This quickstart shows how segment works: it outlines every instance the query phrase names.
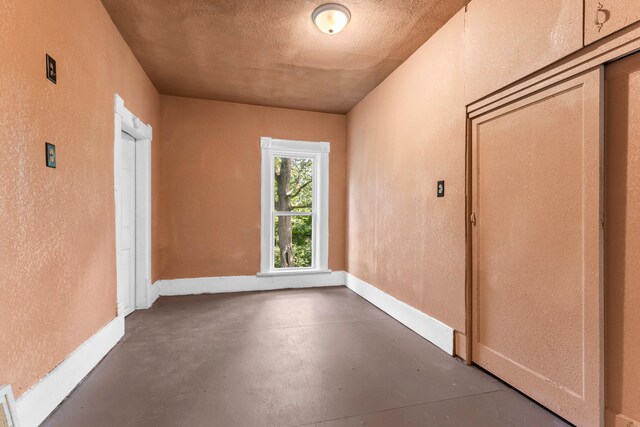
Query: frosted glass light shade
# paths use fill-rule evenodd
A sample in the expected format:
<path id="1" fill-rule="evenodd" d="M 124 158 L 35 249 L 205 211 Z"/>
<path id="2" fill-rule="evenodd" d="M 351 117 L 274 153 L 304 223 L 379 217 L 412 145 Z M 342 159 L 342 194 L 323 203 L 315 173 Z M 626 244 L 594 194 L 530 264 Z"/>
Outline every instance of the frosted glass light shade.
<path id="1" fill-rule="evenodd" d="M 346 7 L 339 4 L 329 3 L 330 4 L 325 4 L 317 8 L 312 15 L 312 19 L 317 27 L 325 34 L 333 35 L 342 31 L 349 22 L 351 17 L 350 12 Z"/>

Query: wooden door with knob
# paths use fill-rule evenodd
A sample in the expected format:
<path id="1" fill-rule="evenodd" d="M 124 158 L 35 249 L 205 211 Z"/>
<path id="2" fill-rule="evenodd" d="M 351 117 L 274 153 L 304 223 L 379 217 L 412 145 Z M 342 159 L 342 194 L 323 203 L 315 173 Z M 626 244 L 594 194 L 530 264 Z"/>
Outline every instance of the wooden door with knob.
<path id="1" fill-rule="evenodd" d="M 604 412 L 603 333 L 603 263 L 602 194 L 603 144 L 602 129 L 603 105 L 603 70 L 598 68 L 501 107 L 471 120 L 471 235 L 472 245 L 471 268 L 472 358 L 474 362 L 573 423 L 585 427 L 602 425 Z"/>

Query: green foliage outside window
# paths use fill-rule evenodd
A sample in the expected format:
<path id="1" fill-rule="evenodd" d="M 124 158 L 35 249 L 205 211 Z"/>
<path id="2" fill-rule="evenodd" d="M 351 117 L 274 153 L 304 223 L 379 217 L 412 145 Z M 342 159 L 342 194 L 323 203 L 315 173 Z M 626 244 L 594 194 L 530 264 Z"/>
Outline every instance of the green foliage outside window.
<path id="1" fill-rule="evenodd" d="M 286 212 L 311 213 L 313 208 L 313 161 L 308 159 L 282 158 L 278 156 L 275 160 L 274 200 L 275 204 L 274 208 L 278 212 Z M 313 225 L 311 216 L 300 216 L 276 215 L 275 221 L 274 268 L 312 267 L 312 235 Z"/>

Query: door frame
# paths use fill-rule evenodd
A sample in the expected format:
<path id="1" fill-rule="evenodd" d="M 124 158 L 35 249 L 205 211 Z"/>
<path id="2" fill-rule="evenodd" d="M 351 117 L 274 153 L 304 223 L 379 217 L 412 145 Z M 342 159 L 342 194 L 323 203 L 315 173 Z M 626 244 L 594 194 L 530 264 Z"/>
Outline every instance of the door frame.
<path id="1" fill-rule="evenodd" d="M 151 276 L 151 146 L 153 134 L 151 126 L 143 122 L 126 108 L 123 99 L 116 93 L 114 99 L 114 184 L 115 212 L 117 217 L 120 206 L 117 197 L 117 192 L 120 187 L 119 176 L 120 163 L 119 144 L 123 130 L 135 138 L 136 165 L 135 178 L 135 223 L 136 229 L 135 243 L 136 267 L 135 280 L 135 309 L 148 309 L 153 302 Z M 124 302 L 125 296 L 117 273 L 119 268 L 116 267 L 117 285 L 117 317 L 124 317 Z M 116 225 L 116 265 L 117 267 L 117 249 L 119 245 L 119 234 Z"/>

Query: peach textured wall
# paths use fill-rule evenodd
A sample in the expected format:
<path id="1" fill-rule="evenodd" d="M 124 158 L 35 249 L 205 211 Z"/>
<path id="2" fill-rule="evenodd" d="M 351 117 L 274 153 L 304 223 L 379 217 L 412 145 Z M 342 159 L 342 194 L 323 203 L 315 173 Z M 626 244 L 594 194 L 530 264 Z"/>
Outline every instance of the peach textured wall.
<path id="1" fill-rule="evenodd" d="M 466 99 L 469 103 L 500 89 L 578 50 L 583 47 L 583 0 L 565 0 L 543 1 L 519 0 L 472 0 L 467 7 L 465 26 L 465 67 Z"/>
<path id="2" fill-rule="evenodd" d="M 460 12 L 387 79 L 348 114 L 348 272 L 374 285 L 460 331 L 465 329 L 465 126 L 463 39 L 464 32 L 464 13 Z M 436 198 L 436 182 L 445 179 L 446 198 Z"/>
<path id="3" fill-rule="evenodd" d="M 114 94 L 119 92 L 131 110 L 153 126 L 157 126 L 159 114 L 159 96 L 116 29 L 99 0 L 68 0 L 51 2 L 32 0 L 0 2 L 0 72 L 0 140 L 2 144 L 0 159 L 0 323 L 0 381 L 10 383 L 18 397 L 57 365 L 72 351 L 116 316 L 116 282 L 113 171 Z M 57 59 L 58 84 L 54 85 L 45 79 L 45 52 Z M 45 168 L 45 141 L 56 144 L 58 169 Z"/>
<path id="4" fill-rule="evenodd" d="M 582 0 L 563 0 L 542 5 L 525 0 L 474 0 L 448 22 L 410 58 L 348 114 L 348 271 L 377 286 L 461 332 L 465 332 L 465 165 L 466 105 L 538 70 L 582 47 Z M 446 180 L 446 198 L 436 199 L 436 181 Z M 458 334 L 455 341 L 462 343 L 462 337 Z"/>
<path id="5" fill-rule="evenodd" d="M 309 112 L 167 96 L 161 96 L 162 143 L 160 150 L 160 163 L 155 168 L 160 171 L 160 219 L 159 232 L 154 238 L 159 257 L 155 261 L 161 279 L 248 275 L 254 275 L 260 270 L 260 210 L 261 136 L 295 140 L 326 141 L 331 142 L 330 167 L 329 269 L 343 270 L 345 254 L 346 182 L 346 117 L 342 115 Z"/>

